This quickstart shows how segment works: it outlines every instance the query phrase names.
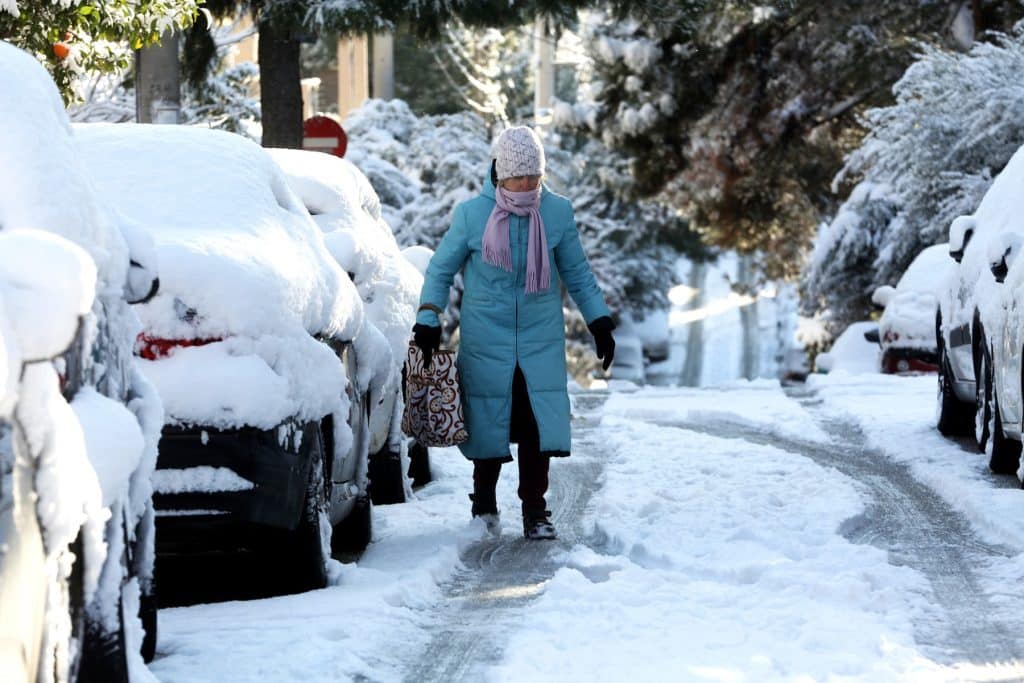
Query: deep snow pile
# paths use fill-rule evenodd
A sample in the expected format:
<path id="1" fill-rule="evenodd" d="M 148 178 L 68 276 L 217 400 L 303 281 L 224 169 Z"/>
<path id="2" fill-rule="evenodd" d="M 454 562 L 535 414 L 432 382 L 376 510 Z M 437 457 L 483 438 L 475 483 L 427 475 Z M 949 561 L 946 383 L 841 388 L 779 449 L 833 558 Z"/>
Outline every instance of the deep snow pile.
<path id="1" fill-rule="evenodd" d="M 148 338 L 213 341 L 204 345 L 177 349 L 168 357 L 139 363 L 144 372 L 157 386 L 171 423 L 203 424 L 222 428 L 243 425 L 271 428 L 290 418 L 309 420 L 347 412 L 343 369 L 331 351 L 312 337 L 316 334 L 350 341 L 360 335 L 364 312 L 356 290 L 328 253 L 322 236 L 270 157 L 253 142 L 229 133 L 180 127 L 94 124 L 76 127 L 89 169 L 100 189 L 127 219 L 144 226 L 155 240 L 160 260 L 160 291 L 151 301 L 137 307 Z"/>

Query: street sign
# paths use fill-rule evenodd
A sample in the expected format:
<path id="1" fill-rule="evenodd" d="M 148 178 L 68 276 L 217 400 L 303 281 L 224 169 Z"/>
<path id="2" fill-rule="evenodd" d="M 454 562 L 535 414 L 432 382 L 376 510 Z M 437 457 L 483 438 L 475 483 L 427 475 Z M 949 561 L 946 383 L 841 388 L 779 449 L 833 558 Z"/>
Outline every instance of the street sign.
<path id="1" fill-rule="evenodd" d="M 303 149 L 324 152 L 340 157 L 344 157 L 347 147 L 347 136 L 340 124 L 333 119 L 325 116 L 315 116 L 304 121 Z"/>

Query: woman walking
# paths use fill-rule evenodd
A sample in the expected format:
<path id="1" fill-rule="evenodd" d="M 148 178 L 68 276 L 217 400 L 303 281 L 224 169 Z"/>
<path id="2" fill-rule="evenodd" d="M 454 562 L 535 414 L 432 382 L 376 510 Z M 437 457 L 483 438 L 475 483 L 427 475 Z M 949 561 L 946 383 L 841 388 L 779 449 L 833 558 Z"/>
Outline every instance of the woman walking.
<path id="1" fill-rule="evenodd" d="M 519 488 L 526 539 L 551 539 L 557 537 L 545 502 L 550 458 L 570 455 L 570 405 L 566 388 L 565 340 L 560 281 L 564 283 L 595 338 L 597 353 L 607 371 L 614 357 L 613 321 L 584 254 L 569 200 L 549 191 L 542 183 L 546 159 L 538 136 L 528 127 L 507 128 L 498 138 L 495 157 L 479 195 L 456 206 L 451 225 L 427 267 L 413 337 L 428 364 L 441 339 L 440 320 L 455 273 L 463 270 L 465 287 L 461 309 L 458 363 L 468 440 L 458 447 L 474 464 L 472 516 L 482 517 L 492 531 L 499 529 L 495 490 L 502 464 L 512 460 L 509 443 L 518 443 Z"/>

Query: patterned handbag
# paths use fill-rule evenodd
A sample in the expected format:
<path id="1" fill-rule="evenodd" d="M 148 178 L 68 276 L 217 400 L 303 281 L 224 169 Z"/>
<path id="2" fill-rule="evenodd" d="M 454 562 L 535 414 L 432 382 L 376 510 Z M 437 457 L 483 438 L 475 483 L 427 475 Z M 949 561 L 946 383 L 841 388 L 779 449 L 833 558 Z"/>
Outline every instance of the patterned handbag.
<path id="1" fill-rule="evenodd" d="M 401 426 L 403 433 L 415 439 L 422 445 L 437 447 L 453 446 L 465 442 L 469 437 L 464 423 L 457 368 L 455 362 L 456 355 L 454 351 L 438 350 L 433 353 L 431 367 L 424 369 L 422 351 L 414 344 L 410 342 L 405 367 L 406 399 Z"/>

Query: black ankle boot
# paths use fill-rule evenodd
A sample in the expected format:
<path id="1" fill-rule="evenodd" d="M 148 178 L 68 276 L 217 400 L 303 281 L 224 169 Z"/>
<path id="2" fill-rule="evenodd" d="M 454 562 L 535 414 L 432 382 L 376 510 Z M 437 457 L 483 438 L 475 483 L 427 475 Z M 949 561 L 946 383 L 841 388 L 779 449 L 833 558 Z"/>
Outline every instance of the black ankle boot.
<path id="1" fill-rule="evenodd" d="M 557 538 L 557 534 L 554 526 L 550 519 L 550 511 L 540 510 L 541 511 L 524 512 L 523 518 L 524 532 L 524 538 L 531 540 L 552 540 Z"/>

